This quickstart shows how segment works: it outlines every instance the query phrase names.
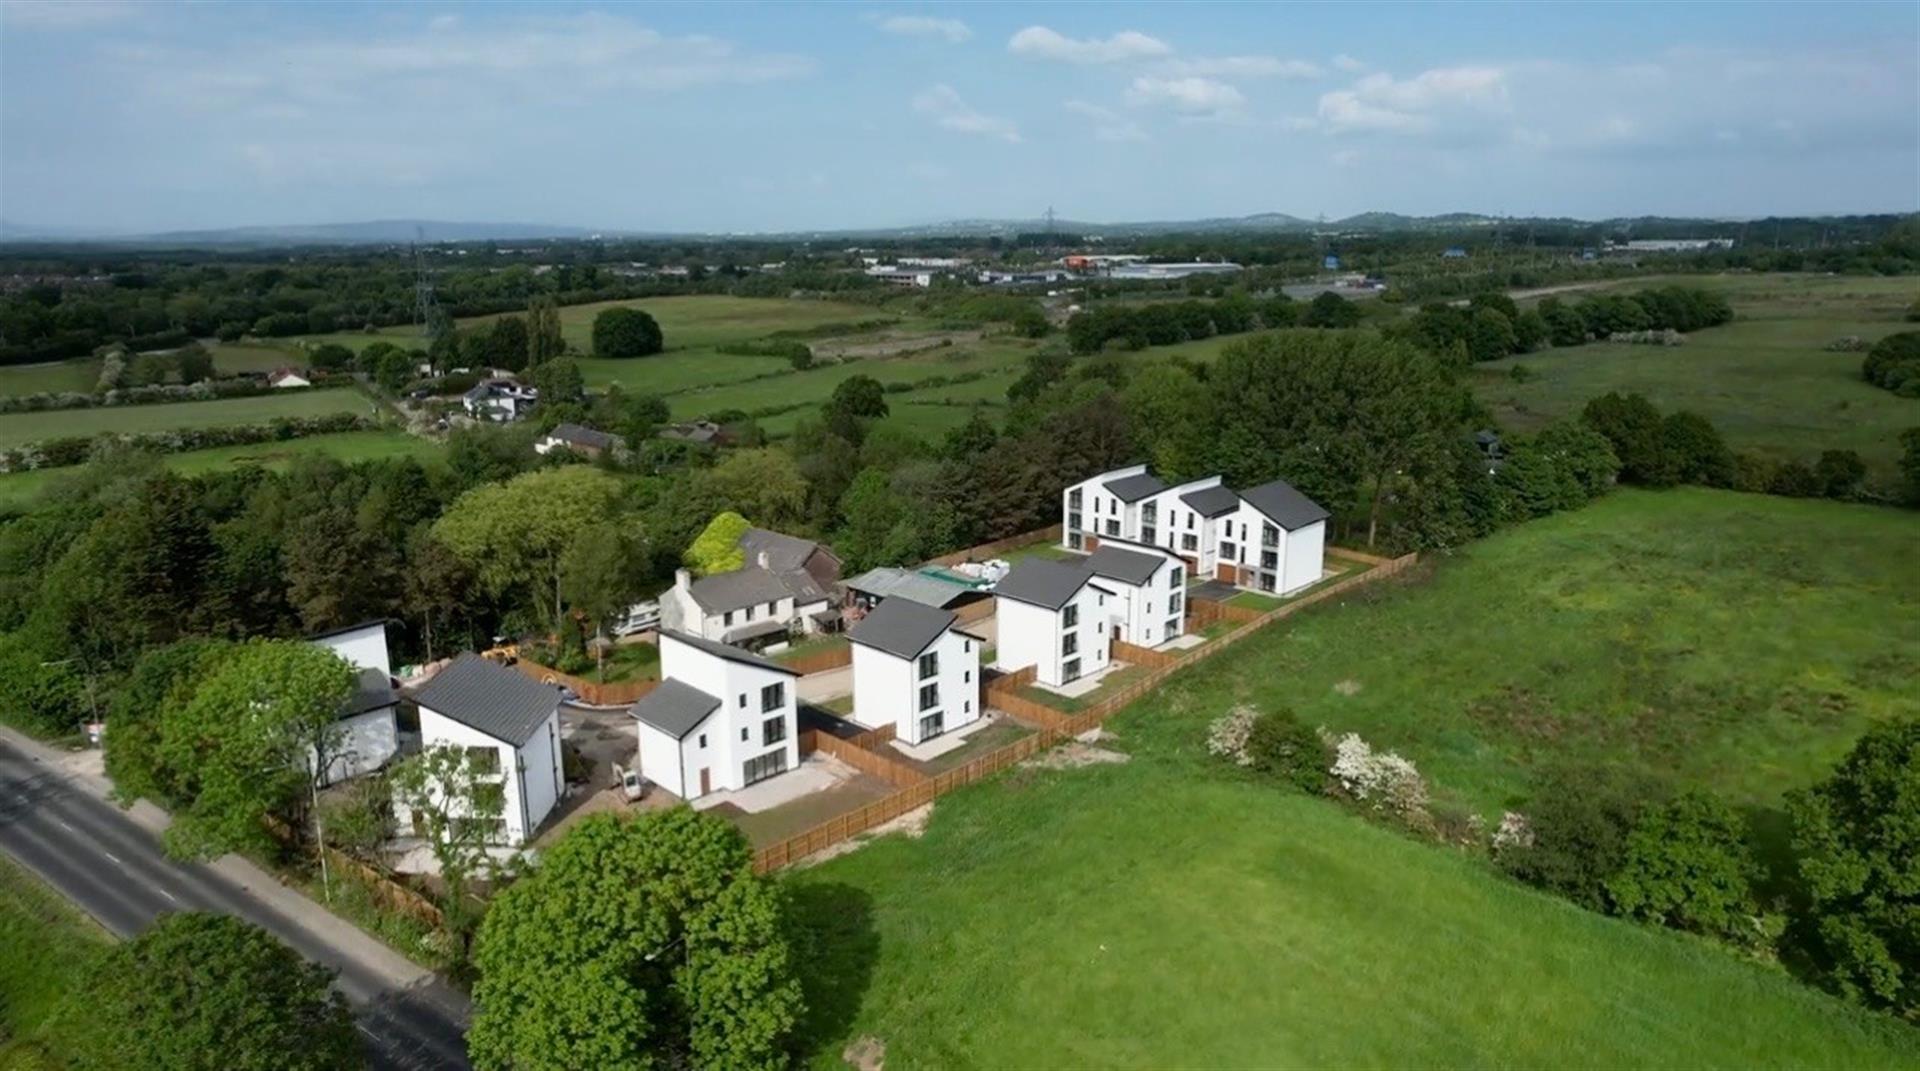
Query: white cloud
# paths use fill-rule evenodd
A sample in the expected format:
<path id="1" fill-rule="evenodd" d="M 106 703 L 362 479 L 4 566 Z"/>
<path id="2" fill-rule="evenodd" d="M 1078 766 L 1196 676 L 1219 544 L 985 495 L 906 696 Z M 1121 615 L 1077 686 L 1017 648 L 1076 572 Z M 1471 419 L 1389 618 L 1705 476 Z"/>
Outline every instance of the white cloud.
<path id="1" fill-rule="evenodd" d="M 1236 112 L 1245 104 L 1244 96 L 1235 87 L 1219 81 L 1202 77 L 1168 78 L 1141 76 L 1134 79 L 1127 93 L 1129 102 L 1136 105 L 1165 105 L 1190 115 Z"/>
<path id="2" fill-rule="evenodd" d="M 1141 142 L 1149 140 L 1144 130 L 1134 121 L 1108 108 L 1080 100 L 1069 100 L 1062 105 L 1067 111 L 1086 117 L 1091 123 L 1094 137 L 1098 140 L 1112 142 Z"/>
<path id="3" fill-rule="evenodd" d="M 1421 132 L 1434 127 L 1435 113 L 1466 107 L 1498 107 L 1507 101 L 1505 74 L 1500 68 L 1479 66 L 1430 69 L 1408 80 L 1396 80 L 1383 72 L 1363 76 L 1351 88 L 1324 93 L 1318 101 L 1318 118 L 1331 131 Z"/>
<path id="4" fill-rule="evenodd" d="M 1342 53 L 1333 57 L 1332 64 L 1338 70 L 1349 73 L 1359 73 L 1367 70 L 1368 65 L 1362 61 L 1348 54 Z"/>
<path id="5" fill-rule="evenodd" d="M 1170 55 L 1174 49 L 1162 41 L 1137 31 L 1122 31 L 1106 38 L 1072 39 L 1044 26 L 1031 26 L 1016 32 L 1008 42 L 1008 52 L 1031 58 L 1083 64 L 1104 64 L 1136 59 L 1146 59 Z"/>
<path id="6" fill-rule="evenodd" d="M 1157 67 L 1161 72 L 1173 76 L 1199 76 L 1203 77 L 1309 79 L 1321 77 L 1326 73 L 1319 65 L 1307 61 L 1260 55 L 1186 58 L 1170 59 Z"/>
<path id="7" fill-rule="evenodd" d="M 941 38 L 951 43 L 961 43 L 971 39 L 973 35 L 972 30 L 961 20 L 909 15 L 896 15 L 880 18 L 876 25 L 884 32 L 904 36 Z"/>
<path id="8" fill-rule="evenodd" d="M 963 133 L 990 137 L 1012 142 L 1022 141 L 1017 126 L 1010 120 L 981 113 L 965 103 L 956 90 L 945 84 L 937 84 L 915 96 L 912 101 L 912 108 L 918 113 L 931 117 L 941 128 Z"/>
<path id="9" fill-rule="evenodd" d="M 0 4 L 0 25 L 9 30 L 40 30 L 57 31 L 83 29 L 117 23 L 139 14 L 139 5 L 115 0 L 7 0 Z"/>

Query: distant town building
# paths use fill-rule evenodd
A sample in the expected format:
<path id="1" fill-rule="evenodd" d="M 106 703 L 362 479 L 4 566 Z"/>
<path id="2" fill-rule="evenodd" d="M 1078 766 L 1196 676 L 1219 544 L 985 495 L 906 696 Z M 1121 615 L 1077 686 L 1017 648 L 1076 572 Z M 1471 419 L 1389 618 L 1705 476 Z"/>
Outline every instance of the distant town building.
<path id="1" fill-rule="evenodd" d="M 1634 252 L 1695 252 L 1734 247 L 1734 240 L 1730 238 L 1691 238 L 1687 239 L 1654 239 L 1630 240 L 1624 243 L 1615 243 L 1615 248 L 1622 248 Z"/>
<path id="2" fill-rule="evenodd" d="M 1330 271 L 1337 271 L 1341 269 L 1341 261 L 1338 255 L 1328 254 L 1323 259 L 1323 270 Z"/>
<path id="3" fill-rule="evenodd" d="M 1468 257 L 1468 252 L 1462 247 L 1456 246 L 1452 246 L 1445 249 L 1441 255 L 1443 259 L 1464 259 Z"/>

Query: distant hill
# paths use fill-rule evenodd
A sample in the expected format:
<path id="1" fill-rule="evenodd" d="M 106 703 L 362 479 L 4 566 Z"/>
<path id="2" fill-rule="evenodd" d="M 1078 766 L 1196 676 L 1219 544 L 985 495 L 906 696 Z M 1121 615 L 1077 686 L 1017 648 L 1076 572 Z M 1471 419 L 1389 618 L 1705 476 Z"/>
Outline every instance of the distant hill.
<path id="1" fill-rule="evenodd" d="M 270 246 L 320 244 L 389 244 L 413 242 L 469 242 L 493 240 L 577 239 L 593 237 L 598 232 L 587 228 L 522 223 L 492 223 L 399 219 L 307 225 L 258 226 L 127 234 L 112 234 L 75 228 L 37 227 L 0 219 L 0 241 L 65 241 L 123 244 L 195 246 Z"/>

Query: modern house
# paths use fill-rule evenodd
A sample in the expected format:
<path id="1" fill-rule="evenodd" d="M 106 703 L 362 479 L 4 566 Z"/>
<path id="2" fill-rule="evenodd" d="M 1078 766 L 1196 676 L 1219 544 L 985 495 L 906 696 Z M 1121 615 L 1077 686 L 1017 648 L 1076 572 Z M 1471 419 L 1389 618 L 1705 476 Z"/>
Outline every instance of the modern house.
<path id="1" fill-rule="evenodd" d="M 1168 549 L 1185 560 L 1189 576 L 1217 579 L 1251 590 L 1280 594 L 1298 591 L 1322 578 L 1326 511 L 1282 479 L 1238 492 L 1226 486 L 1218 475 L 1171 486 L 1150 473 L 1142 464 L 1095 476 L 1063 491 L 1063 548 L 1095 552 L 1106 538 Z"/>
<path id="2" fill-rule="evenodd" d="M 903 597 L 885 599 L 850 630 L 854 705 L 852 719 L 871 728 L 894 725 L 895 739 L 917 745 L 977 720 L 981 716 L 979 670 L 980 639 L 959 629 L 956 614 Z"/>
<path id="3" fill-rule="evenodd" d="M 662 627 L 701 638 L 730 643 L 772 643 L 794 633 L 830 632 L 840 624 L 837 593 L 841 561 L 831 550 L 816 542 L 752 527 L 739 538 L 745 562 L 741 569 L 694 579 L 687 570 L 676 570 L 675 585 L 659 598 Z"/>
<path id="4" fill-rule="evenodd" d="M 399 747 L 396 711 L 397 699 L 393 683 L 384 621 L 372 621 L 312 637 L 309 642 L 329 650 L 348 663 L 356 671 L 354 692 L 340 716 L 342 730 L 321 782 L 326 785 L 374 771 L 392 759 Z"/>
<path id="5" fill-rule="evenodd" d="M 306 374 L 299 370 L 291 367 L 283 367 L 270 372 L 267 378 L 268 385 L 273 388 L 295 388 L 312 386 L 312 381 Z"/>
<path id="6" fill-rule="evenodd" d="M 619 442 L 613 435 L 573 423 L 560 423 L 533 444 L 535 452 L 543 456 L 556 449 L 565 449 L 588 458 L 596 458 L 616 450 Z"/>
<path id="7" fill-rule="evenodd" d="M 1105 669 L 1110 660 L 1106 593 L 1094 584 L 1095 574 L 1083 564 L 1029 557 L 1016 565 L 996 586 L 997 664 L 1003 670 L 1014 671 L 1034 665 L 1038 682 L 1055 688 Z"/>
<path id="8" fill-rule="evenodd" d="M 558 708 L 562 697 L 557 689 L 471 652 L 462 654 L 410 693 L 418 706 L 422 747 L 449 745 L 468 749 L 490 777 L 498 776 L 503 798 L 502 813 L 492 842 L 515 848 L 525 843 L 557 803 L 564 789 Z"/>
<path id="9" fill-rule="evenodd" d="M 530 411 L 537 401 L 537 390 L 506 378 L 490 378 L 481 381 L 463 395 L 463 404 L 467 414 L 477 419 L 509 422 L 518 419 Z"/>
<path id="10" fill-rule="evenodd" d="M 1184 633 L 1185 585 L 1187 575 L 1184 560 L 1165 548 L 1108 538 L 1083 563 L 1095 575 L 1094 584 L 1107 594 L 1106 606 L 1111 638 L 1143 647 L 1156 647 Z"/>
<path id="11" fill-rule="evenodd" d="M 688 801 L 718 791 L 741 789 L 795 767 L 799 761 L 795 685 L 797 672 L 740 648 L 675 631 L 660 632 L 661 682 L 629 709 L 637 724 L 639 769 L 643 777 Z"/>

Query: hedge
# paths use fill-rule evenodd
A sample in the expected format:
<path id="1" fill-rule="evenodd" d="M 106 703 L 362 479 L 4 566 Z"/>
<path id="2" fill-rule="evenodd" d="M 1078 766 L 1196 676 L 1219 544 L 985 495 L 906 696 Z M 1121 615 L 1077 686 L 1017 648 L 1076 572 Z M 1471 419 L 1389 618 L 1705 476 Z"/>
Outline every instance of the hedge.
<path id="1" fill-rule="evenodd" d="M 262 424 L 188 428 L 137 434 L 107 433 L 51 439 L 0 451 L 0 474 L 85 464 L 98 444 L 111 443 L 126 448 L 168 453 L 298 439 L 311 436 L 378 428 L 379 422 L 364 414 L 333 414 L 322 416 L 278 419 Z"/>
<path id="2" fill-rule="evenodd" d="M 272 387 L 263 378 L 247 376 L 202 381 L 192 384 L 165 384 L 119 388 L 100 393 L 70 391 L 0 396 L 0 414 L 108 407 L 132 406 L 236 398 L 312 389 L 333 385 L 329 377 L 319 373 L 309 373 L 311 387 Z"/>

